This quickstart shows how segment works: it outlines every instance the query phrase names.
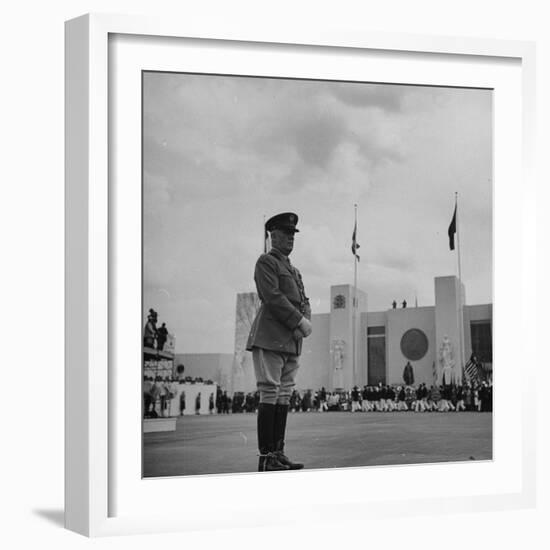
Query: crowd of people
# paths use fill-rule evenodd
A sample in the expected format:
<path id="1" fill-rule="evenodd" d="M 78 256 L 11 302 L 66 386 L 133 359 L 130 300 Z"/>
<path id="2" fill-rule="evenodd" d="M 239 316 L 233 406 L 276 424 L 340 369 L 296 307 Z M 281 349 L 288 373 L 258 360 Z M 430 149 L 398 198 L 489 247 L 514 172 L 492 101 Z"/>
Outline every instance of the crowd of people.
<path id="1" fill-rule="evenodd" d="M 294 390 L 291 395 L 289 407 L 290 412 L 327 412 L 331 411 L 352 412 L 387 412 L 402 411 L 425 412 L 459 412 L 463 411 L 484 412 L 492 412 L 492 385 L 489 381 L 476 384 L 428 386 L 423 383 L 416 385 L 383 385 L 356 387 L 349 391 L 328 391 L 323 387 L 316 391 L 308 390 L 302 391 Z M 180 397 L 179 410 L 181 415 L 186 408 L 185 392 L 177 391 L 178 384 L 191 382 L 188 378 L 181 380 L 169 377 L 145 377 L 143 383 L 144 405 L 144 417 L 165 416 L 169 401 L 179 393 Z M 260 400 L 259 392 L 236 392 L 231 395 L 217 385 L 215 397 L 213 391 L 208 397 L 208 414 L 256 413 Z M 199 392 L 195 397 L 194 409 L 196 414 L 200 414 L 202 396 Z M 199 383 L 198 379 L 193 379 L 192 383 Z"/>
<path id="2" fill-rule="evenodd" d="M 356 386 L 350 391 L 339 391 L 329 392 L 323 388 L 314 392 L 308 390 L 302 393 L 295 390 L 291 397 L 290 407 L 293 412 L 317 411 L 382 412 L 404 411 L 425 412 L 473 411 L 480 412 L 492 412 L 492 384 L 485 382 L 477 384 L 466 384 L 462 386 L 448 385 L 433 385 L 429 387 L 425 384 L 396 386 L 390 385 L 364 386 L 362 389 Z"/>
<path id="3" fill-rule="evenodd" d="M 411 385 L 395 386 L 389 385 L 365 386 L 361 389 L 356 386 L 351 391 L 327 391 L 324 387 L 316 391 L 308 390 L 302 392 L 294 390 L 290 399 L 290 412 L 320 412 L 337 411 L 360 412 L 388 412 L 399 411 L 432 412 L 466 411 L 485 412 L 492 412 L 492 384 L 485 382 L 477 384 L 466 384 L 462 386 L 428 386 L 423 383 L 416 386 Z M 221 398 L 217 403 L 218 412 L 227 413 L 240 413 L 255 412 L 259 401 L 259 392 L 243 394 L 238 392 L 231 398 L 224 391 Z"/>
<path id="4" fill-rule="evenodd" d="M 170 408 L 170 402 L 179 395 L 178 411 L 181 416 L 187 408 L 186 392 L 179 389 L 179 384 L 202 384 L 209 386 L 215 384 L 210 380 L 204 380 L 200 377 L 193 378 L 188 376 L 183 379 L 167 376 L 143 376 L 143 416 L 146 418 L 154 418 L 167 416 Z M 194 401 L 193 405 L 195 414 L 201 414 L 203 398 L 208 400 L 208 409 L 211 415 L 214 413 L 215 406 L 214 389 L 212 388 L 204 397 L 200 391 L 194 395 Z M 216 390 L 217 394 L 223 393 L 218 386 Z"/>
<path id="5" fill-rule="evenodd" d="M 360 412 L 391 412 L 395 411 L 434 412 L 463 411 L 492 412 L 492 383 L 482 382 L 478 384 L 466 384 L 462 386 L 428 386 L 423 383 L 418 385 L 396 386 L 389 385 L 365 386 L 361 389 L 356 386 L 350 391 L 326 391 L 324 387 L 316 391 L 308 390 L 302 392 L 293 390 L 290 400 L 290 412 L 320 412 L 337 411 Z M 237 392 L 231 396 L 219 389 L 216 401 L 216 409 L 219 414 L 240 413 L 256 413 L 259 401 L 259 392 Z"/>

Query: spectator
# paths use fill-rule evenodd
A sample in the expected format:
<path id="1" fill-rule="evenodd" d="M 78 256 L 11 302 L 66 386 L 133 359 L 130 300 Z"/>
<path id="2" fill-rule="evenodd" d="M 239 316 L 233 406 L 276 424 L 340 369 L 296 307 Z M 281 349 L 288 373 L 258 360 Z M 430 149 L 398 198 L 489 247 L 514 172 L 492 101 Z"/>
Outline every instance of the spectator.
<path id="1" fill-rule="evenodd" d="M 209 414 L 213 414 L 214 412 L 214 393 L 211 393 L 209 397 Z"/>
<path id="2" fill-rule="evenodd" d="M 386 406 L 388 411 L 392 412 L 394 411 L 396 406 L 395 402 L 395 398 L 396 396 L 395 391 L 392 386 L 387 386 L 386 393 L 387 398 L 386 399 Z"/>
<path id="3" fill-rule="evenodd" d="M 167 411 L 168 416 L 172 416 L 171 412 L 172 406 L 172 401 L 175 397 L 177 393 L 177 384 L 175 380 L 169 377 L 165 377 L 165 385 L 166 391 L 165 400 L 165 407 Z"/>
<path id="4" fill-rule="evenodd" d="M 222 392 L 220 387 L 218 386 L 216 394 L 216 406 L 217 412 L 218 414 L 222 414 L 223 409 L 222 402 L 222 398 L 223 392 Z"/>
<path id="5" fill-rule="evenodd" d="M 149 315 L 145 328 L 143 332 L 143 345 L 148 348 L 155 348 L 155 339 L 157 336 L 157 328 L 155 324 L 155 320 Z"/>
<path id="6" fill-rule="evenodd" d="M 351 394 L 351 412 L 361 411 L 360 400 L 360 394 L 359 390 L 357 386 L 354 386 L 352 391 Z"/>
<path id="7" fill-rule="evenodd" d="M 416 400 L 416 392 L 413 386 L 406 386 L 405 389 L 405 399 L 407 406 L 408 410 L 413 410 L 413 404 Z"/>
<path id="8" fill-rule="evenodd" d="M 427 398 L 428 394 L 428 390 L 425 383 L 421 383 L 421 399 L 424 412 L 428 409 L 428 403 Z"/>
<path id="9" fill-rule="evenodd" d="M 308 389 L 305 393 L 302 400 L 302 411 L 307 412 L 311 411 L 312 405 L 312 397 L 311 390 Z"/>
<path id="10" fill-rule="evenodd" d="M 201 392 L 198 392 L 196 397 L 195 400 L 195 413 L 196 415 L 200 415 L 201 403 Z"/>
<path id="11" fill-rule="evenodd" d="M 289 402 L 289 410 L 292 412 L 298 412 L 301 404 L 300 401 L 300 397 L 298 392 L 294 389 L 293 388 Z"/>
<path id="12" fill-rule="evenodd" d="M 157 401 L 159 400 L 160 392 L 161 378 L 157 376 L 153 379 L 150 379 L 154 382 L 151 388 L 151 402 L 152 406 L 150 416 L 154 418 L 158 417 L 159 413 L 157 411 Z"/>
<path id="13" fill-rule="evenodd" d="M 455 411 L 456 407 L 456 390 L 454 385 L 455 384 L 451 385 L 447 388 L 447 396 L 448 406 L 450 411 Z"/>
<path id="14" fill-rule="evenodd" d="M 244 404 L 244 394 L 241 392 L 235 392 L 233 396 L 233 401 L 232 412 L 235 413 L 241 413 L 243 412 Z"/>
<path id="15" fill-rule="evenodd" d="M 457 387 L 453 384 L 450 390 L 450 394 L 451 410 L 452 410 L 456 411 L 457 403 L 458 403 L 457 394 Z"/>
<path id="16" fill-rule="evenodd" d="M 224 390 L 221 396 L 220 397 L 221 410 L 221 414 L 227 414 L 229 413 L 228 400 L 227 391 Z"/>
<path id="17" fill-rule="evenodd" d="M 368 394 L 369 406 L 371 411 L 376 411 L 377 409 L 376 403 L 377 401 L 376 386 L 369 386 L 368 389 Z"/>
<path id="18" fill-rule="evenodd" d="M 381 385 L 379 394 L 381 407 L 382 412 L 386 412 L 387 410 L 387 406 L 386 402 L 387 398 L 387 388 L 385 385 Z"/>
<path id="19" fill-rule="evenodd" d="M 327 393 L 325 387 L 323 386 L 320 391 L 319 394 L 319 399 L 320 403 L 319 412 L 323 412 L 328 410 L 327 399 Z"/>
<path id="20" fill-rule="evenodd" d="M 148 377 L 144 375 L 143 383 L 143 387 L 144 409 L 144 417 L 149 417 L 149 410 L 151 406 L 152 402 L 152 396 L 151 392 L 153 384 L 152 380 Z"/>
<path id="21" fill-rule="evenodd" d="M 459 386 L 456 393 L 456 397 L 457 401 L 456 406 L 456 412 L 462 411 L 466 410 L 465 400 L 465 396 L 467 389 L 465 386 Z"/>
<path id="22" fill-rule="evenodd" d="M 339 395 L 335 392 L 333 392 L 329 394 L 328 399 L 328 410 L 331 411 L 336 411 L 340 410 L 340 403 Z"/>
<path id="23" fill-rule="evenodd" d="M 186 396 L 185 391 L 181 391 L 180 396 L 180 415 L 184 415 L 186 407 Z"/>
<path id="24" fill-rule="evenodd" d="M 481 402 L 478 388 L 474 385 L 473 391 L 474 403 L 474 407 L 477 412 L 481 412 Z"/>
<path id="25" fill-rule="evenodd" d="M 438 386 L 436 385 L 432 385 L 430 391 L 430 400 L 432 405 L 431 406 L 431 410 L 435 410 L 439 411 L 439 402 L 441 398 L 441 393 Z"/>
<path id="26" fill-rule="evenodd" d="M 423 401 L 422 384 L 420 384 L 416 390 L 416 398 L 414 412 L 425 412 L 425 405 Z"/>
<path id="27" fill-rule="evenodd" d="M 314 391 L 312 395 L 312 410 L 317 411 L 319 410 L 320 404 L 319 397 L 319 393 L 318 391 Z"/>
<path id="28" fill-rule="evenodd" d="M 480 405 L 479 410 L 482 412 L 488 412 L 489 410 L 489 393 L 488 386 L 486 382 L 483 382 L 480 389 L 479 390 L 479 397 Z"/>
<path id="29" fill-rule="evenodd" d="M 364 412 L 368 412 L 370 411 L 370 407 L 369 392 L 368 387 L 365 385 L 362 390 L 361 395 L 361 403 L 362 411 Z"/>
<path id="30" fill-rule="evenodd" d="M 470 384 L 467 384 L 464 391 L 464 400 L 465 410 L 468 411 L 473 411 L 474 409 L 474 399 L 473 392 L 472 388 Z"/>
<path id="31" fill-rule="evenodd" d="M 150 308 L 147 322 L 144 329 L 144 338 L 143 342 L 145 347 L 154 348 L 155 340 L 157 336 L 157 330 L 156 326 L 157 316 L 156 312 Z"/>
<path id="32" fill-rule="evenodd" d="M 348 392 L 342 391 L 340 395 L 340 406 L 341 410 L 346 411 L 351 410 L 351 397 Z"/>
<path id="33" fill-rule="evenodd" d="M 378 386 L 374 386 L 373 389 L 373 401 L 375 406 L 375 410 L 379 412 L 382 412 L 383 410 L 381 393 L 381 389 L 380 385 Z"/>
<path id="34" fill-rule="evenodd" d="M 160 416 L 163 417 L 165 416 L 166 402 L 167 392 L 166 383 L 161 376 L 157 377 L 158 382 L 158 396 L 160 400 Z"/>
<path id="35" fill-rule="evenodd" d="M 444 385 L 440 387 L 440 392 L 441 398 L 439 404 L 439 412 L 449 412 L 450 408 L 450 385 Z"/>
<path id="36" fill-rule="evenodd" d="M 161 327 L 157 329 L 157 350 L 162 351 L 167 339 L 168 333 L 168 331 L 165 323 L 162 323 Z"/>
<path id="37" fill-rule="evenodd" d="M 408 409 L 405 399 L 405 388 L 401 386 L 399 386 L 397 395 L 398 405 L 397 407 L 398 411 L 407 411 Z"/>
<path id="38" fill-rule="evenodd" d="M 249 392 L 246 396 L 245 399 L 245 410 L 248 414 L 255 411 L 254 398 L 253 394 Z"/>

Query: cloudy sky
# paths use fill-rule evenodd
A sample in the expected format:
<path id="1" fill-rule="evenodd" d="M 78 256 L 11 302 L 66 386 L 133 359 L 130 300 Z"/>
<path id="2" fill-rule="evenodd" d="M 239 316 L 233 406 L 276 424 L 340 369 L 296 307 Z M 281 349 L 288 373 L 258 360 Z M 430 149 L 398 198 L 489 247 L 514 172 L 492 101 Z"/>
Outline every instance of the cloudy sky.
<path id="1" fill-rule="evenodd" d="M 457 274 L 456 252 L 449 251 L 447 233 L 454 207 L 454 192 L 458 191 L 462 270 L 468 304 L 492 302 L 492 92 L 485 90 L 180 74 L 144 73 L 144 170 L 143 179 L 144 267 L 144 313 L 152 306 L 175 336 L 178 353 L 233 352 L 236 292 L 254 291 L 253 272 L 256 259 L 263 249 L 263 219 L 283 211 L 295 211 L 299 217 L 299 228 L 291 261 L 301 270 L 314 313 L 329 312 L 329 286 L 353 282 L 353 257 L 350 248 L 356 202 L 358 206 L 358 236 L 360 259 L 357 286 L 368 293 L 369 311 L 389 309 L 393 299 L 423 306 L 434 304 L 434 276 Z"/>

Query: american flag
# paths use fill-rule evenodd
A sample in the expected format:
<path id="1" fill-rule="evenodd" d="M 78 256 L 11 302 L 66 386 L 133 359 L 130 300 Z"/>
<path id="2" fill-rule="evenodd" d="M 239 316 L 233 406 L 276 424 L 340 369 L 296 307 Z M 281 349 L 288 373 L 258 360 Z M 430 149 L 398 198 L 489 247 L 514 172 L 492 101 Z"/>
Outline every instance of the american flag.
<path id="1" fill-rule="evenodd" d="M 467 377 L 470 382 L 479 382 L 480 380 L 479 372 L 477 363 L 471 357 L 465 365 L 465 373 Z"/>

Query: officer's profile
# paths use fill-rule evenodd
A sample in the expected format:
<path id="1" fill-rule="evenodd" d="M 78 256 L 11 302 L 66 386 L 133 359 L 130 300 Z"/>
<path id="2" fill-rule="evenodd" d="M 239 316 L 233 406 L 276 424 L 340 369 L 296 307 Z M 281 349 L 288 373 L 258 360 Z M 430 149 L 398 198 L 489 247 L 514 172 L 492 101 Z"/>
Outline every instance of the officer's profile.
<path id="1" fill-rule="evenodd" d="M 259 455 L 258 471 L 278 471 L 304 468 L 303 464 L 291 461 L 284 452 L 286 425 L 290 399 L 298 370 L 303 338 L 312 334 L 311 311 L 300 272 L 290 263 L 289 256 L 294 248 L 295 233 L 299 233 L 297 213 L 285 212 L 269 218 L 265 224 L 265 231 L 271 236 L 271 250 L 261 255 L 255 265 L 254 278 L 261 305 L 252 325 L 246 348 L 252 353 L 257 386 L 260 393 L 260 400 L 257 419 L 257 428 Z"/>

